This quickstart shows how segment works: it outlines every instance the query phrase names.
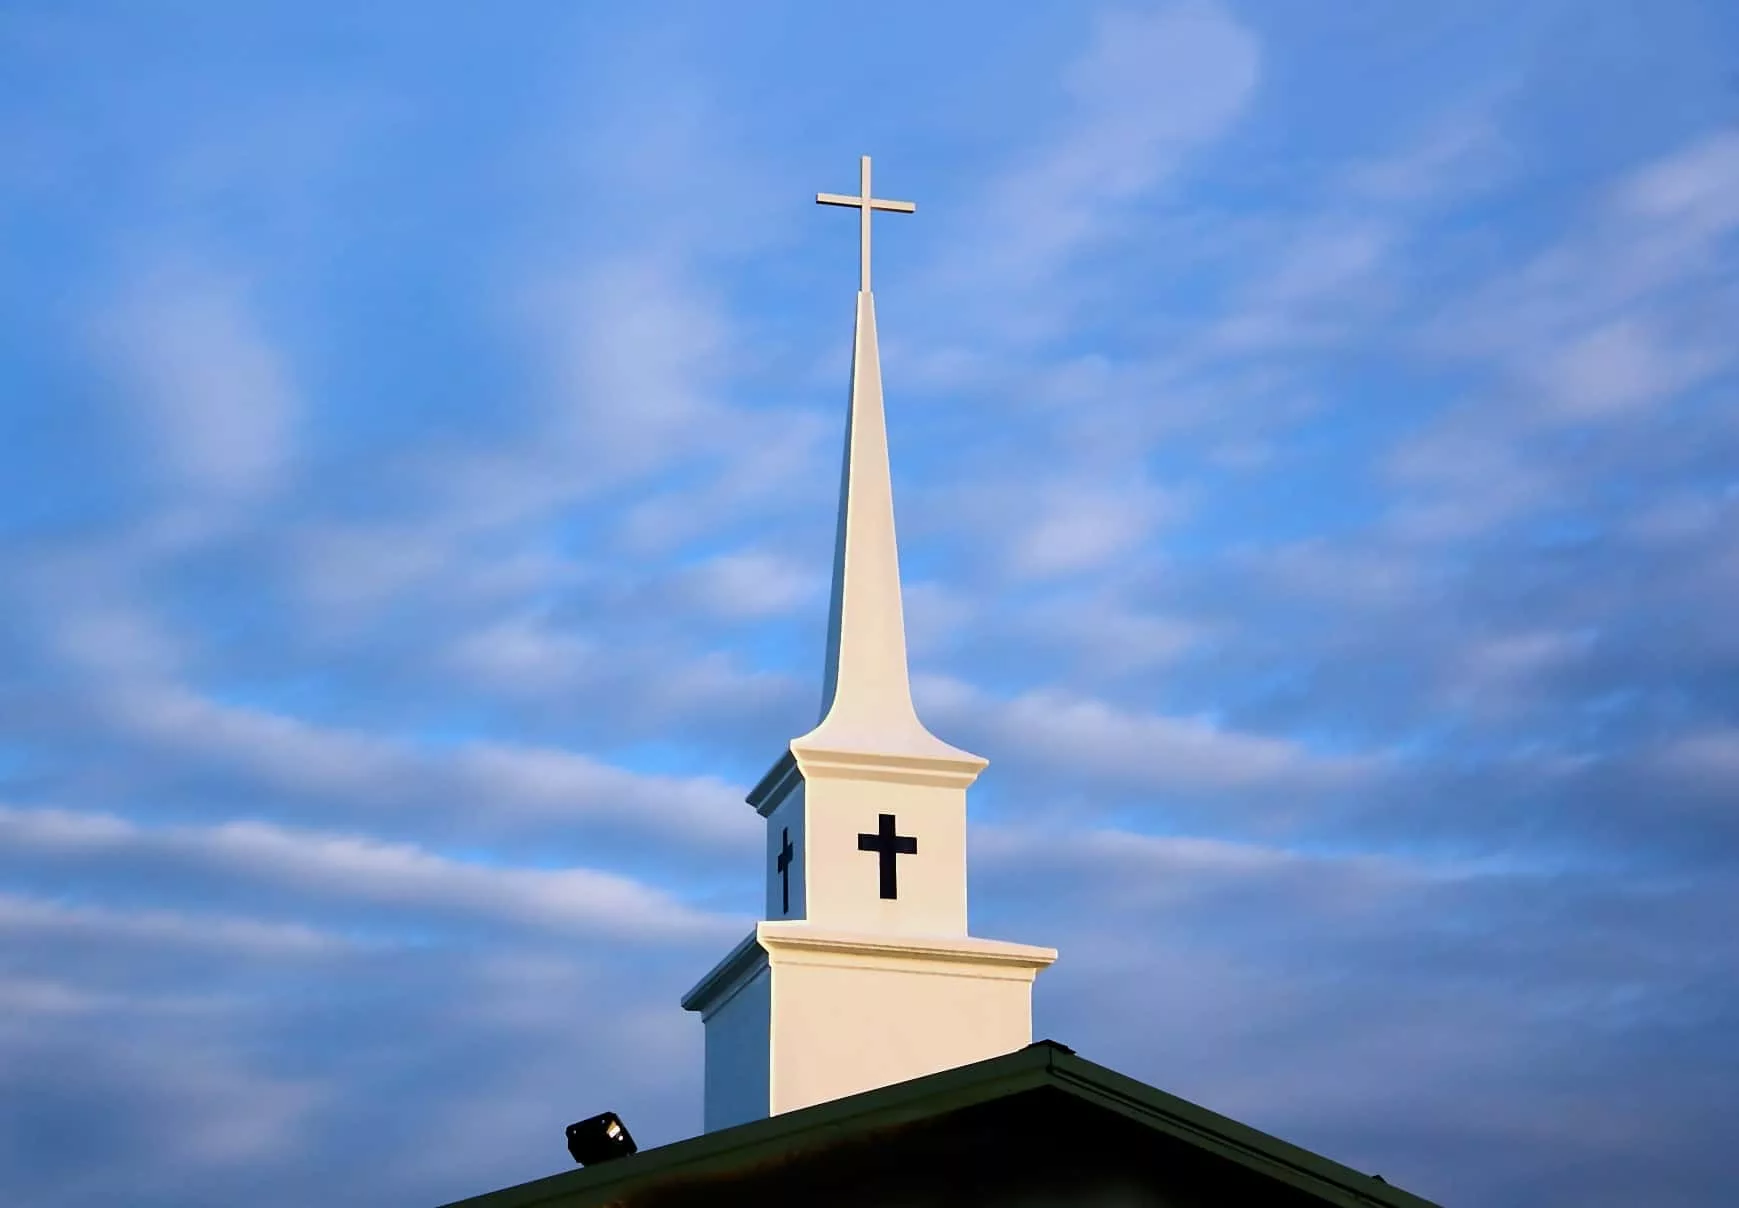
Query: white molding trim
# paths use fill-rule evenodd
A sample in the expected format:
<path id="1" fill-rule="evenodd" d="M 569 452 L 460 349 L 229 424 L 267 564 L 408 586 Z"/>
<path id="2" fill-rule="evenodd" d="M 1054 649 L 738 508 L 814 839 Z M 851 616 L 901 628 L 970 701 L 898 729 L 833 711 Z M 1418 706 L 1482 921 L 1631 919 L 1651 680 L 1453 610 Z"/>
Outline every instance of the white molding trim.
<path id="1" fill-rule="evenodd" d="M 682 1009 L 701 1013 L 703 1022 L 747 985 L 768 963 L 766 951 L 758 941 L 758 934 L 752 931 L 694 985 L 681 999 Z"/>
<path id="2" fill-rule="evenodd" d="M 867 963 L 879 966 L 892 962 L 905 962 L 964 965 L 986 970 L 999 967 L 1019 972 L 1028 982 L 1057 959 L 1057 949 L 974 937 L 908 937 L 821 929 L 796 920 L 758 922 L 754 938 L 769 955 L 773 963 L 818 963 L 804 958 L 819 958 L 827 963 Z"/>
<path id="3" fill-rule="evenodd" d="M 818 964 L 950 975 L 949 965 L 970 976 L 1031 982 L 1057 959 L 1058 951 L 1053 948 L 971 937 L 904 937 L 817 928 L 801 920 L 761 922 L 682 997 L 682 1009 L 702 1013 L 703 1020 L 724 1005 L 765 966 Z"/>
<path id="4" fill-rule="evenodd" d="M 832 749 L 809 745 L 797 740 L 790 744 L 797 768 L 805 780 L 830 778 L 904 783 L 964 789 L 972 784 L 988 764 L 986 759 L 960 751 L 957 756 L 938 756 Z"/>

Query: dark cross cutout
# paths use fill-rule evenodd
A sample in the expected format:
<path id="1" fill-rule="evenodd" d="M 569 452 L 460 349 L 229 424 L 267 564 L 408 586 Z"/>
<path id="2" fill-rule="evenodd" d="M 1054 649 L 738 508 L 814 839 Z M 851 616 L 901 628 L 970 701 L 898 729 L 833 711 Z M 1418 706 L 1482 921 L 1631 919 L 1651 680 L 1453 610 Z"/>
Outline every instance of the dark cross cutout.
<path id="1" fill-rule="evenodd" d="M 786 827 L 782 832 L 782 844 L 776 860 L 776 869 L 782 880 L 782 913 L 789 915 L 790 909 L 790 881 L 789 872 L 794 853 L 789 837 L 789 831 Z"/>
<path id="2" fill-rule="evenodd" d="M 879 830 L 876 834 L 860 833 L 858 837 L 858 850 L 878 852 L 880 859 L 880 898 L 897 899 L 896 858 L 898 854 L 916 854 L 919 848 L 916 837 L 896 835 L 895 815 L 879 814 Z"/>

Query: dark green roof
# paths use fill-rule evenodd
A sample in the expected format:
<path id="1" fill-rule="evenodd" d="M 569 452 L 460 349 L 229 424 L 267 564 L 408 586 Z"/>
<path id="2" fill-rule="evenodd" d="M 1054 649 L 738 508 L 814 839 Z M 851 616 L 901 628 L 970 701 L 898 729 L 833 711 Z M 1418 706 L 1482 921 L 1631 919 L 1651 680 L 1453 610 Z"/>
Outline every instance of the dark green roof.
<path id="1" fill-rule="evenodd" d="M 685 1140 L 589 1168 L 577 1169 L 460 1201 L 448 1208 L 569 1208 L 665 1201 L 669 1188 L 723 1186 L 757 1170 L 789 1165 L 795 1160 L 821 1161 L 882 1137 L 946 1128 L 948 1121 L 1001 1102 L 1055 1104 L 1132 1124 L 1120 1134 L 1190 1154 L 1253 1185 L 1257 1182 L 1281 1195 L 1275 1202 L 1369 1208 L 1437 1208 L 1430 1201 L 1081 1058 L 1059 1043 L 1042 1041 L 1008 1055 Z M 552 1127 L 552 1146 L 561 1134 Z"/>

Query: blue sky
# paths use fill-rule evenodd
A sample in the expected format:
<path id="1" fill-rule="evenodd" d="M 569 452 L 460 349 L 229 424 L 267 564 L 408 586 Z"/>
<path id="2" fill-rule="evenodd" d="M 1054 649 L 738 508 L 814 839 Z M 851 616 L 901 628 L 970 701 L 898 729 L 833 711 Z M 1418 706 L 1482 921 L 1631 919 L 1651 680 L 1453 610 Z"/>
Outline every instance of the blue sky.
<path id="1" fill-rule="evenodd" d="M 812 194 L 854 189 L 857 155 L 876 156 L 878 192 L 920 205 L 878 222 L 877 288 L 917 700 L 933 731 L 992 760 L 973 795 L 973 930 L 1062 950 L 1036 989 L 1037 1029 L 1106 1064 L 1450 1204 L 1708 1205 L 1732 1200 L 1731 1121 L 1739 1112 L 1739 399 L 1739 10 L 1712 0 L 1086 6 L 1014 5 L 9 4 L 0 20 L 0 858 L 0 1200 L 38 1205 L 426 1205 L 564 1168 L 561 1126 L 609 1106 L 648 1144 L 699 1130 L 700 1027 L 676 999 L 745 929 L 759 903 L 757 820 L 740 796 L 816 711 L 855 272 L 855 224 Z"/>

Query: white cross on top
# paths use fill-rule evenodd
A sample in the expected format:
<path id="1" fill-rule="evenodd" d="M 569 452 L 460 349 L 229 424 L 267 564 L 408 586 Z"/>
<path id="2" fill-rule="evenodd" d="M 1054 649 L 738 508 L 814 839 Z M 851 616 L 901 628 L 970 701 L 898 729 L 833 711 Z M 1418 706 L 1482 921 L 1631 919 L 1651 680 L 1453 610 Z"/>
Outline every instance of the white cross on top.
<path id="1" fill-rule="evenodd" d="M 871 194 L 871 159 L 866 154 L 860 161 L 860 192 L 858 196 L 818 193 L 816 199 L 819 204 L 860 207 L 861 255 L 860 292 L 871 292 L 871 215 L 873 210 L 880 210 L 907 213 L 915 212 L 915 202 L 874 199 Z"/>

